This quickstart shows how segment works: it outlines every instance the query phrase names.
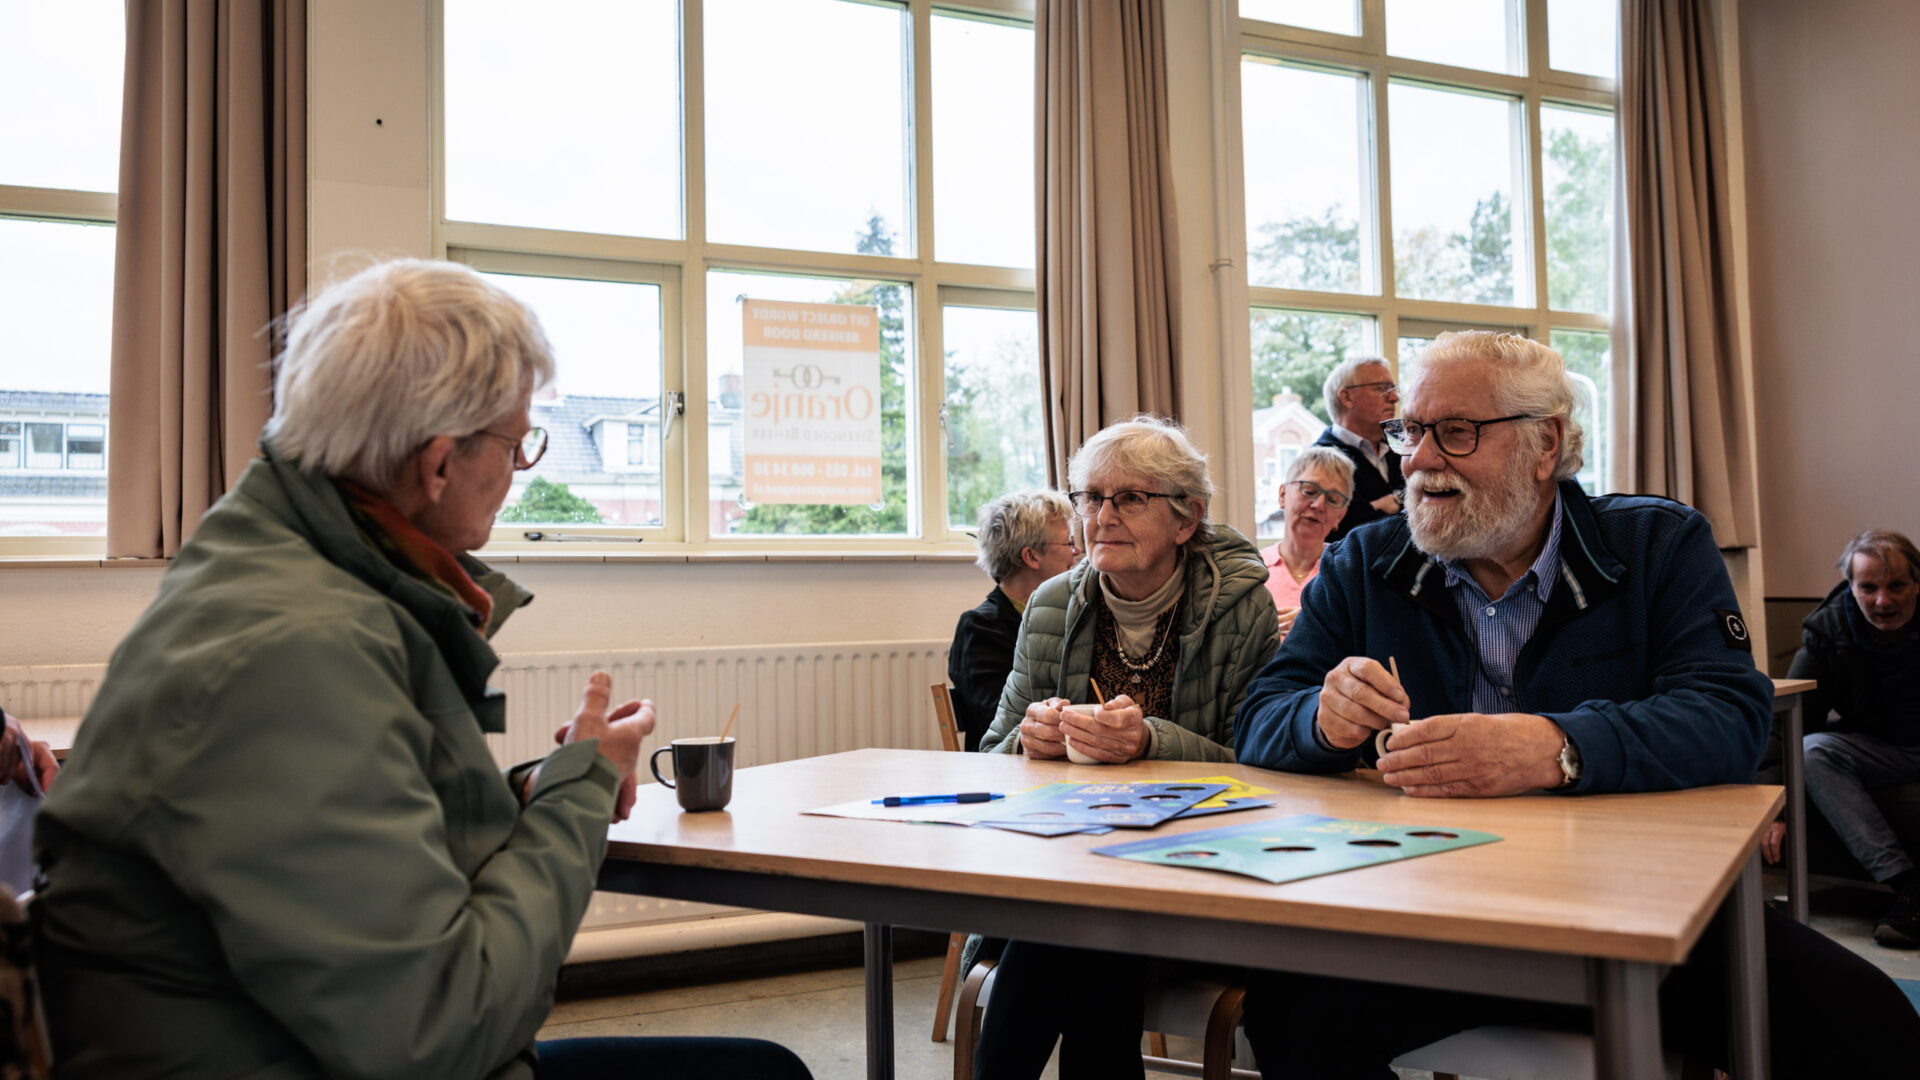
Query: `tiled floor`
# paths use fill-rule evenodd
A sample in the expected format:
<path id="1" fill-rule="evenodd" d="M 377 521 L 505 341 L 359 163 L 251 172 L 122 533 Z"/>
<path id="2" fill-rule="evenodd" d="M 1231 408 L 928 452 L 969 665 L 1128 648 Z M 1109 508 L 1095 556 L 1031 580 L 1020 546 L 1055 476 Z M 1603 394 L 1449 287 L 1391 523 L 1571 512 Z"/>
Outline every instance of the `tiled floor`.
<path id="1" fill-rule="evenodd" d="M 863 975 L 857 967 L 665 991 L 567 1002 L 558 1005 L 539 1036 L 549 1038 L 595 1035 L 734 1035 L 768 1038 L 788 1046 L 804 1060 L 818 1080 L 860 1080 L 865 1074 Z M 935 1044 L 929 1038 L 942 963 L 941 958 L 907 961 L 896 966 L 895 999 L 896 1067 L 900 1080 L 943 1080 L 951 1075 L 952 1041 Z M 1838 888 L 1817 894 L 1813 924 L 1897 978 L 1920 979 L 1920 953 L 1884 949 L 1871 942 L 1873 921 L 1887 901 L 1886 894 Z M 1173 1040 L 1176 1057 L 1183 1051 L 1179 1040 Z M 1778 892 L 1778 883 L 1770 880 L 1770 892 Z"/>

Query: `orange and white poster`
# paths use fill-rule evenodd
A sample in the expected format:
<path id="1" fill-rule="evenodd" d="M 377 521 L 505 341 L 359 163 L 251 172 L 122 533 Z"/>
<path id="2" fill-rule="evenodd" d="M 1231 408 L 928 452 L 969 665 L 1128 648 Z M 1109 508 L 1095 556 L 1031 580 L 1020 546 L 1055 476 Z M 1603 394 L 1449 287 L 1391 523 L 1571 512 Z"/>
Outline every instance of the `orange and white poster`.
<path id="1" fill-rule="evenodd" d="M 845 305 L 746 299 L 743 318 L 744 498 L 760 504 L 870 504 L 881 500 L 881 408 L 879 314 L 874 306 Z"/>

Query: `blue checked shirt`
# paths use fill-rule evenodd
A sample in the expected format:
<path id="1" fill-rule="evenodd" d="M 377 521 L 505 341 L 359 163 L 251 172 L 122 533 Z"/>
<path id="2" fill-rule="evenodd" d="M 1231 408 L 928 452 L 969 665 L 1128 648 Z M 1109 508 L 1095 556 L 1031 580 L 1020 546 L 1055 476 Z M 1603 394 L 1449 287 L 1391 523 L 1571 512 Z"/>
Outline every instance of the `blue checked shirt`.
<path id="1" fill-rule="evenodd" d="M 1562 508 L 1556 491 L 1551 528 L 1542 550 L 1530 568 L 1497 600 L 1490 600 L 1471 576 L 1455 563 L 1443 562 L 1446 585 L 1458 607 L 1467 634 L 1479 657 L 1472 694 L 1474 712 L 1493 714 L 1513 712 L 1513 671 L 1520 651 L 1536 629 L 1560 571 L 1560 547 Z"/>

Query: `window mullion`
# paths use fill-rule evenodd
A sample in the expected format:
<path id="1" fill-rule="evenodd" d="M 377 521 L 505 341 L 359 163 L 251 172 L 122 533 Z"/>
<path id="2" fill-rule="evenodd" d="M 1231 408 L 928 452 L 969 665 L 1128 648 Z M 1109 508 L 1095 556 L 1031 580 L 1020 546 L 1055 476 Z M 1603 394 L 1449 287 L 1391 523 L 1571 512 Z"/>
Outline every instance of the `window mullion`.
<path id="1" fill-rule="evenodd" d="M 704 77 L 704 0 L 681 0 L 683 201 L 688 249 L 682 266 L 681 347 L 688 407 L 676 429 L 682 445 L 684 539 L 690 544 L 705 544 L 711 537 L 709 436 L 712 395 L 708 375 L 706 219 Z"/>
<path id="2" fill-rule="evenodd" d="M 912 0 L 910 7 L 911 60 L 909 71 L 912 108 L 910 183 L 913 191 L 916 223 L 915 249 L 919 270 L 914 309 L 917 320 L 917 402 L 908 411 L 909 434 L 918 453 L 918 484 L 909 484 L 909 522 L 916 522 L 920 537 L 934 541 L 946 540 L 944 428 L 939 413 L 945 392 L 944 352 L 939 321 L 941 299 L 936 266 L 933 176 L 932 67 L 932 0 Z M 917 494 L 918 512 L 913 511 Z"/>

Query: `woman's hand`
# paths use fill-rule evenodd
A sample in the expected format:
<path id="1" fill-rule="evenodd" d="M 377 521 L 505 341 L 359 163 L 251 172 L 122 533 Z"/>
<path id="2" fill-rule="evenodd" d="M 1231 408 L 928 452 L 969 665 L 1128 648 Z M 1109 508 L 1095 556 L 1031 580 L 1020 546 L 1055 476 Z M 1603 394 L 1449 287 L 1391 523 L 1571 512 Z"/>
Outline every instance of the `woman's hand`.
<path id="1" fill-rule="evenodd" d="M 1069 703 L 1058 696 L 1029 704 L 1020 726 L 1021 748 L 1027 756 L 1038 759 L 1058 759 L 1066 756 L 1059 706 Z"/>
<path id="2" fill-rule="evenodd" d="M 1092 716 L 1078 712 L 1066 714 L 1060 722 L 1061 731 L 1072 738 L 1075 750 L 1103 762 L 1125 763 L 1143 756 L 1151 744 L 1151 736 L 1144 722 L 1144 714 L 1131 698 L 1123 694 L 1106 703 Z"/>

